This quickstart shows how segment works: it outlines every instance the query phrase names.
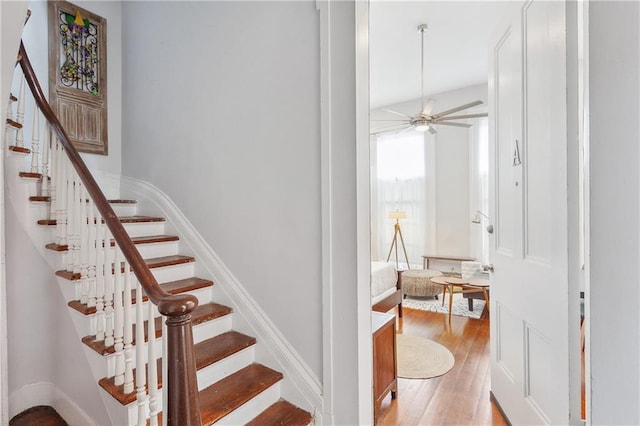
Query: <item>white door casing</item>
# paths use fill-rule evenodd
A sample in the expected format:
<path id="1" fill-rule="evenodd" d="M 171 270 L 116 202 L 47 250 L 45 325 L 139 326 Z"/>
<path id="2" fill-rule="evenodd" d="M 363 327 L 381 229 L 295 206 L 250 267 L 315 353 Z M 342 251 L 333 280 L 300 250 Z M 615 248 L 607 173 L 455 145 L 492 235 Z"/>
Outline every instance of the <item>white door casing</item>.
<path id="1" fill-rule="evenodd" d="M 512 424 L 568 424 L 569 418 L 568 222 L 567 179 L 566 12 L 565 2 L 534 0 L 514 5 L 514 11 L 496 33 L 490 47 L 489 99 L 490 108 L 490 169 L 491 173 L 490 216 L 494 218 L 495 232 L 491 240 L 491 256 L 495 269 L 491 279 L 491 385 L 493 394 Z"/>

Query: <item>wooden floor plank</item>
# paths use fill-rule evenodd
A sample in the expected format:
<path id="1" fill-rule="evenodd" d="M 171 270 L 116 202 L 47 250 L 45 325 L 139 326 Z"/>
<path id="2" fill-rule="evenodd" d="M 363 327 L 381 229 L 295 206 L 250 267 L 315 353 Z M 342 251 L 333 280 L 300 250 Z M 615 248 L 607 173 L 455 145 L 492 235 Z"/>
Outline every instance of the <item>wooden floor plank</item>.
<path id="1" fill-rule="evenodd" d="M 383 402 L 378 415 L 378 425 L 507 425 L 507 422 L 490 398 L 490 348 L 488 315 L 485 311 L 480 319 L 452 316 L 450 324 L 447 316 L 439 313 L 421 311 L 405 308 L 403 318 L 397 320 L 397 332 L 430 339 L 447 347 L 455 356 L 455 365 L 451 371 L 440 377 L 424 380 L 399 378 L 398 399 L 393 400 L 388 396 Z"/>

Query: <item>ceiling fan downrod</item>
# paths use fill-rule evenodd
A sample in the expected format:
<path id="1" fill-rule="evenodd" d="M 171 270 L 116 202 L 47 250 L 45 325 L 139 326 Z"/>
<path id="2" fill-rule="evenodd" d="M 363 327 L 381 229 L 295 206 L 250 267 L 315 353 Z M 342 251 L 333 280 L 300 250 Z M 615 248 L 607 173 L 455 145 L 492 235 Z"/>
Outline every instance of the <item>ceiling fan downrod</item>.
<path id="1" fill-rule="evenodd" d="M 417 27 L 417 31 L 421 33 L 421 74 L 420 78 L 421 84 L 421 111 L 425 110 L 424 109 L 424 76 L 424 34 L 428 27 L 427 24 L 422 24 Z"/>

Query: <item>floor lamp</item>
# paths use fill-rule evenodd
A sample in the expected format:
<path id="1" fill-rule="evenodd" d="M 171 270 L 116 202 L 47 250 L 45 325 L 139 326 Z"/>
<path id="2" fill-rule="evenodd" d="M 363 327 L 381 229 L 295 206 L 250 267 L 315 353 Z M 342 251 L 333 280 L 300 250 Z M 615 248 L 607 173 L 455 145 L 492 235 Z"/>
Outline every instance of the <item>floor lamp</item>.
<path id="1" fill-rule="evenodd" d="M 399 219 L 405 219 L 407 216 L 405 211 L 395 210 L 388 213 L 388 217 L 396 220 L 394 227 L 394 234 L 387 259 L 388 263 L 395 246 L 395 251 L 396 269 L 400 268 L 399 267 L 398 258 L 398 236 L 400 239 L 408 270 L 410 267 L 406 250 L 405 245 L 400 226 Z"/>

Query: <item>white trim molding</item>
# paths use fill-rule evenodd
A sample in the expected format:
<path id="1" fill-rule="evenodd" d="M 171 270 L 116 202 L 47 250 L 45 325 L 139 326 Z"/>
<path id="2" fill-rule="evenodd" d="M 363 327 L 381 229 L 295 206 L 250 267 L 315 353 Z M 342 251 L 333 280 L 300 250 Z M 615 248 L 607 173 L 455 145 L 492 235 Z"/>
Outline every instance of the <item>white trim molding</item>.
<path id="1" fill-rule="evenodd" d="M 372 412 L 371 372 L 362 375 L 359 356 L 364 356 L 362 368 L 366 368 L 372 347 L 361 340 L 362 329 L 370 328 L 370 315 L 363 321 L 361 308 L 365 303 L 370 310 L 370 299 L 365 301 L 361 281 L 364 268 L 360 262 L 367 263 L 364 258 L 359 258 L 361 230 L 358 225 L 364 210 L 358 210 L 364 199 L 359 197 L 358 157 L 369 148 L 361 146 L 368 143 L 368 130 L 365 139 L 359 138 L 359 114 L 365 113 L 356 101 L 358 67 L 356 63 L 357 54 L 356 29 L 362 5 L 353 0 L 317 0 L 316 4 L 320 14 L 321 164 L 322 263 L 323 339 L 323 407 L 325 424 L 366 424 L 369 416 L 359 417 L 361 413 Z M 359 101 L 368 103 L 366 98 L 359 97 Z"/>

